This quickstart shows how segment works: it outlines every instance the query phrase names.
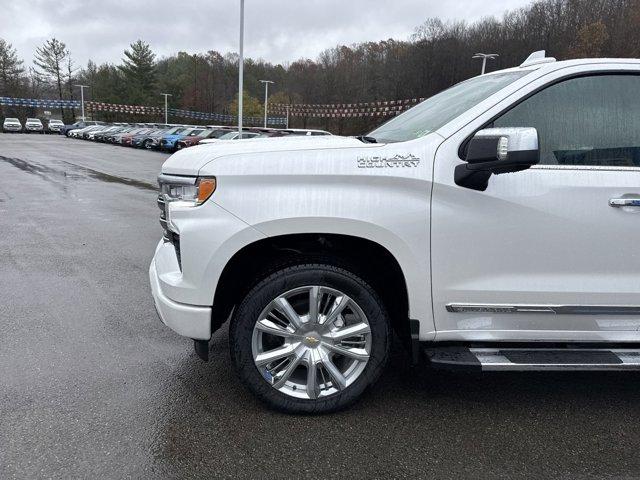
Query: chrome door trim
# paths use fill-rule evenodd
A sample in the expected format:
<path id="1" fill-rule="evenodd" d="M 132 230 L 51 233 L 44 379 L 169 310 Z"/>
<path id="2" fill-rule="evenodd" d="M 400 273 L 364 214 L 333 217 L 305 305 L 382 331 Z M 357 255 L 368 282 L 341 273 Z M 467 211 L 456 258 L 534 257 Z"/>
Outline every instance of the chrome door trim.
<path id="1" fill-rule="evenodd" d="M 640 315 L 640 306 L 624 305 L 562 305 L 540 304 L 531 305 L 523 304 L 480 304 L 458 303 L 450 303 L 446 305 L 446 310 L 451 313 L 504 313 L 508 314 L 521 313 L 562 314 L 585 315 Z"/>
<path id="2" fill-rule="evenodd" d="M 558 170 L 581 171 L 623 171 L 640 172 L 640 167 L 632 166 L 608 166 L 586 165 L 561 165 L 539 164 L 531 167 L 530 170 Z"/>

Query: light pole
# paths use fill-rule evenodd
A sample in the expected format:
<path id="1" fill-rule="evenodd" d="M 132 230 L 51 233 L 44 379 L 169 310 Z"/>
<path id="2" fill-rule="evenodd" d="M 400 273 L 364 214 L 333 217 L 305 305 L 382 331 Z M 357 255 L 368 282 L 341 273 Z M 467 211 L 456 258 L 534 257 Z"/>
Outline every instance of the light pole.
<path id="1" fill-rule="evenodd" d="M 168 124 L 168 97 L 174 95 L 166 93 L 161 93 L 160 95 L 164 96 L 165 110 L 165 124 Z"/>
<path id="2" fill-rule="evenodd" d="M 286 108 L 286 127 L 288 130 L 289 126 L 289 121 L 290 105 L 287 105 Z"/>
<path id="3" fill-rule="evenodd" d="M 83 123 L 85 121 L 84 102 L 84 88 L 90 88 L 90 86 L 84 85 L 75 85 L 76 87 L 80 87 L 81 93 L 81 111 L 82 119 Z"/>
<path id="4" fill-rule="evenodd" d="M 238 129 L 239 139 L 242 139 L 243 117 L 243 77 L 244 55 L 243 51 L 244 35 L 244 0 L 240 0 L 240 24 L 239 47 L 239 75 L 238 114 Z"/>
<path id="5" fill-rule="evenodd" d="M 500 55 L 496 54 L 491 54 L 477 53 L 471 58 L 482 58 L 482 64 L 481 75 L 485 74 L 486 64 L 486 60 L 489 59 L 494 59 Z"/>
<path id="6" fill-rule="evenodd" d="M 268 85 L 271 84 L 275 83 L 275 82 L 268 80 L 260 80 L 261 83 L 264 83 L 265 87 L 265 91 L 264 112 L 264 127 L 267 128 L 267 122 L 268 102 Z"/>

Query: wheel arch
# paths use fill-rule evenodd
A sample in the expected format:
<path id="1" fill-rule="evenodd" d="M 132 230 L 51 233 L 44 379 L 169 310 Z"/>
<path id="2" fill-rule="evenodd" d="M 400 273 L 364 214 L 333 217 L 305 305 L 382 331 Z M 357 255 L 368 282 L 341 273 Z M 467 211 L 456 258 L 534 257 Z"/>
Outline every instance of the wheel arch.
<path id="1" fill-rule="evenodd" d="M 403 340 L 410 342 L 411 328 L 409 320 L 412 309 L 409 286 L 411 282 L 396 255 L 385 245 L 364 237 L 341 233 L 283 233 L 254 241 L 243 246 L 226 263 L 220 275 L 214 292 L 212 319 L 212 331 L 216 330 L 228 319 L 234 308 L 258 281 L 276 270 L 301 262 L 319 262 L 336 265 L 348 269 L 368 282 L 378 293 L 384 302 L 391 317 L 393 326 Z"/>

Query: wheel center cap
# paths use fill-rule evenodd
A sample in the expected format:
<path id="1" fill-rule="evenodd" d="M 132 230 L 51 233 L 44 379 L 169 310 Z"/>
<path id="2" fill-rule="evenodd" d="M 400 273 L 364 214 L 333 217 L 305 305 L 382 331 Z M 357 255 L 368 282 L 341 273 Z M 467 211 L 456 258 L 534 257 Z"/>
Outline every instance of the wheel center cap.
<path id="1" fill-rule="evenodd" d="M 307 347 L 312 348 L 316 348 L 321 342 L 320 337 L 317 333 L 313 332 L 311 332 L 306 334 L 303 338 L 303 342 Z"/>

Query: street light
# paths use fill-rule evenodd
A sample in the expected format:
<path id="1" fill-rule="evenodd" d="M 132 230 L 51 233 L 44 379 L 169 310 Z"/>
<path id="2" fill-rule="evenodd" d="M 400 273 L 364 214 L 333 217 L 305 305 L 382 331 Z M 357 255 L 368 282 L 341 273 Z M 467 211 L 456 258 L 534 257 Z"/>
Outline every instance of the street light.
<path id="1" fill-rule="evenodd" d="M 84 88 L 90 88 L 90 86 L 84 85 L 75 85 L 76 87 L 80 87 L 81 91 L 81 111 L 82 119 L 83 123 L 85 121 L 84 102 Z"/>
<path id="2" fill-rule="evenodd" d="M 161 93 L 160 95 L 164 96 L 165 110 L 165 124 L 168 124 L 168 97 L 174 95 L 166 93 Z"/>
<path id="3" fill-rule="evenodd" d="M 264 112 L 264 127 L 267 128 L 267 121 L 268 101 L 268 85 L 271 84 L 275 83 L 275 82 L 268 80 L 260 80 L 261 83 L 264 83 L 265 87 L 265 91 Z"/>
<path id="4" fill-rule="evenodd" d="M 496 54 L 491 54 L 477 53 L 471 58 L 482 58 L 482 65 L 481 74 L 485 74 L 486 62 L 487 59 L 494 59 L 500 55 Z"/>
<path id="5" fill-rule="evenodd" d="M 238 129 L 239 139 L 242 139 L 243 117 L 243 75 L 244 57 L 243 53 L 244 31 L 244 0 L 240 0 L 240 24 L 239 47 L 239 76 L 238 115 Z"/>

